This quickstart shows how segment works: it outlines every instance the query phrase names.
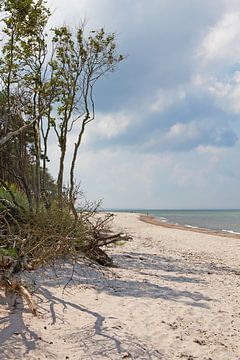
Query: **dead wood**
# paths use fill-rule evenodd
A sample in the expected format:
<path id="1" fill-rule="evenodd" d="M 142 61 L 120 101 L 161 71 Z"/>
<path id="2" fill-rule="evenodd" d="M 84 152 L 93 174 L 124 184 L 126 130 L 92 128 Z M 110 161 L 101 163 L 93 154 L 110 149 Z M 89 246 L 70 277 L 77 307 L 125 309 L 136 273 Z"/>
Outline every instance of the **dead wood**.
<path id="1" fill-rule="evenodd" d="M 128 241 L 132 238 L 126 234 L 122 233 L 113 234 L 108 231 L 102 232 L 100 231 L 101 227 L 98 223 L 95 227 L 94 225 L 91 232 L 91 237 L 85 245 L 81 249 L 85 255 L 85 256 L 99 264 L 105 266 L 114 266 L 112 259 L 108 256 L 106 252 L 100 248 L 122 241 Z M 105 225 L 106 221 L 102 221 L 101 225 Z"/>
<path id="2" fill-rule="evenodd" d="M 10 280 L 2 278 L 0 281 L 0 289 L 4 290 L 6 298 L 7 298 L 7 294 L 10 292 L 20 295 L 27 303 L 30 309 L 34 316 L 38 315 L 37 314 L 37 307 L 32 297 L 32 296 L 25 286 L 22 285 L 21 280 L 14 280 L 14 279 L 10 281 Z"/>
<path id="3" fill-rule="evenodd" d="M 27 289 L 22 283 L 18 276 L 22 270 L 27 270 L 32 269 L 31 263 L 28 265 L 26 261 L 22 259 L 16 259 L 9 256 L 4 256 L 0 255 L 0 289 L 4 290 L 6 298 L 8 293 L 14 293 L 20 295 L 27 303 L 29 307 L 33 314 L 33 315 L 37 315 L 37 307 L 31 295 Z"/>
<path id="4" fill-rule="evenodd" d="M 123 233 L 113 233 L 110 229 L 110 223 L 113 218 L 112 214 L 99 215 L 95 210 L 81 213 L 76 223 L 70 213 L 69 216 L 60 211 L 53 214 L 52 210 L 41 214 L 42 218 L 29 218 L 27 222 L 23 222 L 13 215 L 9 218 L 10 209 L 6 209 L 0 215 L 0 220 L 3 225 L 0 232 L 2 235 L 0 251 L 0 288 L 5 291 L 5 295 L 10 294 L 21 296 L 26 302 L 33 314 L 36 315 L 37 308 L 32 296 L 26 286 L 21 280 L 21 276 L 24 271 L 31 271 L 43 266 L 52 266 L 56 260 L 61 259 L 73 261 L 74 264 L 83 256 L 92 261 L 103 266 L 114 266 L 113 261 L 106 251 L 106 247 L 117 242 L 127 241 L 132 238 Z"/>

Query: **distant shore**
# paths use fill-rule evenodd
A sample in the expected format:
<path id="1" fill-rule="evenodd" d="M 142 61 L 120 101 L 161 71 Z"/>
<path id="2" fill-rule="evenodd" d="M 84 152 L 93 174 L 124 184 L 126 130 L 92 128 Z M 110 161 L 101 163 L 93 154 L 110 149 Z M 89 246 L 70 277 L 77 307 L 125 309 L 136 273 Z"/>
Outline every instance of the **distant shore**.
<path id="1" fill-rule="evenodd" d="M 188 231 L 207 234 L 212 235 L 224 237 L 228 237 L 240 239 L 240 234 L 232 232 L 226 231 L 214 230 L 203 228 L 196 227 L 188 225 L 171 224 L 171 223 L 161 221 L 161 220 L 156 217 L 152 216 L 153 215 L 138 214 L 141 221 L 148 223 L 153 225 L 160 226 L 167 228 L 171 228 L 176 229 Z"/>
<path id="2" fill-rule="evenodd" d="M 112 209 L 111 212 L 116 213 L 134 213 L 139 215 L 143 215 L 142 220 L 157 225 L 179 229 L 183 229 L 188 231 L 192 231 L 211 234 L 226 237 L 240 238 L 240 209 L 182 209 L 184 210 L 176 209 L 169 210 L 159 209 L 115 209 L 117 210 Z"/>

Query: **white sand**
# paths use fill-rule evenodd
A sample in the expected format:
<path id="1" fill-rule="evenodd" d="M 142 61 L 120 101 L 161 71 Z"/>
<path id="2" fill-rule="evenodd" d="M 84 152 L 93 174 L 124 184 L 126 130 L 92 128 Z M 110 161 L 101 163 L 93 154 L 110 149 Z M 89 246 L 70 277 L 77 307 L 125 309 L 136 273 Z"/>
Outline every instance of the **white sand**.
<path id="1" fill-rule="evenodd" d="M 56 285 L 46 274 L 42 275 L 43 284 L 36 295 L 41 315 L 34 319 L 27 309 L 10 314 L 4 301 L 0 299 L 0 359 L 146 359 L 191 360 L 195 359 L 208 360 L 240 360 L 240 240 L 215 236 L 188 231 L 161 227 L 141 222 L 136 214 L 118 213 L 114 221 L 115 230 L 127 231 L 134 239 L 125 245 L 108 249 L 118 267 L 104 273 L 93 268 L 81 267 L 75 277 L 77 282 L 62 295 L 62 288 Z"/>

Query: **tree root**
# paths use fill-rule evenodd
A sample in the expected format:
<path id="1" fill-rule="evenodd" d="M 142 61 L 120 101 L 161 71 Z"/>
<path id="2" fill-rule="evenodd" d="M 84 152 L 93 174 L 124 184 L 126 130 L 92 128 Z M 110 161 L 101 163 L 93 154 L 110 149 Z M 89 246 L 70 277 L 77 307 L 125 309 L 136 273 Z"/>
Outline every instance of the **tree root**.
<path id="1" fill-rule="evenodd" d="M 85 256 L 89 259 L 103 266 L 113 266 L 113 261 L 103 250 L 98 247 L 93 247 L 95 248 L 90 247 L 86 247 L 82 249 L 82 250 Z"/>
<path id="2" fill-rule="evenodd" d="M 27 303 L 29 308 L 35 317 L 37 314 L 37 306 L 32 297 L 32 296 L 26 288 L 26 287 L 21 284 L 21 280 L 8 280 L 2 279 L 0 282 L 0 289 L 4 290 L 6 298 L 7 298 L 7 294 L 11 292 L 20 295 Z"/>
<path id="3" fill-rule="evenodd" d="M 24 260 L 21 264 L 17 259 L 12 258 L 8 256 L 0 256 L 0 268 L 2 273 L 0 277 L 0 289 L 4 289 L 6 298 L 8 293 L 14 293 L 20 295 L 27 303 L 30 309 L 35 317 L 37 313 L 37 307 L 31 295 L 24 285 L 23 286 L 20 279 L 16 278 L 20 271 L 28 268 L 24 266 Z"/>
<path id="4" fill-rule="evenodd" d="M 105 234 L 98 232 L 97 232 L 94 238 L 85 246 L 81 249 L 86 257 L 92 260 L 101 265 L 106 266 L 114 266 L 113 261 L 101 247 L 110 245 L 111 244 L 116 243 L 120 241 L 126 241 L 131 240 L 131 237 L 127 235 L 122 233 L 112 234 Z"/>

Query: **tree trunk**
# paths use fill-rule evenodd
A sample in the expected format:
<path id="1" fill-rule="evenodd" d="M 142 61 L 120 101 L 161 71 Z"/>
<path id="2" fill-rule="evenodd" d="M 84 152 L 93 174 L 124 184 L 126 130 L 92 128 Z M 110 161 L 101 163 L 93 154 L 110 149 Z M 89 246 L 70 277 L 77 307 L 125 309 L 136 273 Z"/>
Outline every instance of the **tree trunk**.
<path id="1" fill-rule="evenodd" d="M 35 195 L 36 207 L 36 211 L 38 212 L 40 204 L 41 192 L 41 178 L 40 166 L 41 148 L 40 135 L 39 120 L 35 122 L 34 130 L 35 130 L 34 138 L 35 142 L 35 156 L 36 164 L 35 173 L 36 177 L 35 182 Z"/>
<path id="2" fill-rule="evenodd" d="M 58 203 L 60 208 L 62 208 L 63 202 L 62 195 L 63 197 L 63 184 L 64 168 L 64 164 L 66 152 L 66 138 L 63 138 L 61 142 L 61 152 L 59 168 L 58 176 L 57 181 L 58 199 Z"/>

